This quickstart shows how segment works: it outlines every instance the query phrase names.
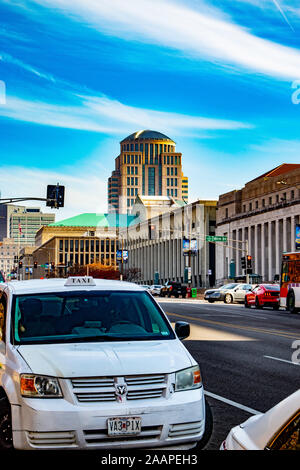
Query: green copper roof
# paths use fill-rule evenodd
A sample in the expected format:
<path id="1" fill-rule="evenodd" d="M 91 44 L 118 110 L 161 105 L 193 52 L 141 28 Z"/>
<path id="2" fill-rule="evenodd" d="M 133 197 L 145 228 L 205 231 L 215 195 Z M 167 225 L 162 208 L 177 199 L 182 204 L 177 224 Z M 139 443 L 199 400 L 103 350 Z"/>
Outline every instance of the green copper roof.
<path id="1" fill-rule="evenodd" d="M 84 213 L 73 217 L 47 225 L 50 227 L 124 227 L 128 226 L 132 223 L 135 218 L 136 217 L 132 215 L 120 214 L 111 213 L 111 214 Z"/>

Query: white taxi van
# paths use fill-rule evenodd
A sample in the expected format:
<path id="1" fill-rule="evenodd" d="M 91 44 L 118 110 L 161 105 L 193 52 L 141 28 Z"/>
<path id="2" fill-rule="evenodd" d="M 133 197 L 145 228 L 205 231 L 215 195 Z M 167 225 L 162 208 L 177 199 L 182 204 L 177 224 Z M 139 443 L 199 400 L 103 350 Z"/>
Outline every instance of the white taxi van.
<path id="1" fill-rule="evenodd" d="M 124 282 L 94 279 L 90 277 L 74 277 L 66 279 L 15 281 L 0 285 L 0 448 L 28 450 L 50 449 L 73 450 L 128 448 L 175 448 L 180 449 L 201 448 L 207 443 L 210 434 L 207 417 L 210 410 L 205 398 L 199 367 L 180 340 L 189 335 L 189 324 L 182 322 L 175 323 L 174 330 L 165 314 L 149 293 L 137 285 Z"/>

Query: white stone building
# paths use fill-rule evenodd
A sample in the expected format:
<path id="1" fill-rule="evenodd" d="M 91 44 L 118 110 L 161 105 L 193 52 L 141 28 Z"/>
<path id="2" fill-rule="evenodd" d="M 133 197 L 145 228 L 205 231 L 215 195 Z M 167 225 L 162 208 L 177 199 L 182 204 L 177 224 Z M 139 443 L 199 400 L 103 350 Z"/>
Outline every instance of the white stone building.
<path id="1" fill-rule="evenodd" d="M 162 284 L 169 280 L 184 282 L 184 272 L 186 267 L 191 266 L 191 287 L 207 287 L 214 283 L 215 265 L 214 246 L 204 240 L 206 235 L 214 235 L 215 227 L 216 201 L 203 201 L 199 200 L 193 203 L 170 209 L 165 212 L 120 230 L 120 242 L 123 238 L 123 246 L 128 252 L 128 264 L 126 264 L 125 269 L 131 268 L 140 269 L 141 273 L 140 281 L 145 284 L 155 284 L 155 273 L 158 273 L 158 281 Z M 197 250 L 195 256 L 185 256 L 183 252 L 183 238 L 197 240 Z M 143 206 L 139 211 L 135 204 L 135 211 L 143 215 Z"/>
<path id="2" fill-rule="evenodd" d="M 241 257 L 245 255 L 248 244 L 248 254 L 252 256 L 252 265 L 253 273 L 262 275 L 263 281 L 273 281 L 274 277 L 280 275 L 282 252 L 295 251 L 295 233 L 296 227 L 300 222 L 300 164 L 283 164 L 247 183 L 243 189 L 229 192 L 220 196 L 218 202 L 216 235 L 227 236 L 228 240 L 227 244 L 217 244 L 216 251 L 216 280 L 218 284 L 230 277 L 230 264 L 234 263 L 236 276 L 242 276 L 244 272 L 241 267 Z"/>

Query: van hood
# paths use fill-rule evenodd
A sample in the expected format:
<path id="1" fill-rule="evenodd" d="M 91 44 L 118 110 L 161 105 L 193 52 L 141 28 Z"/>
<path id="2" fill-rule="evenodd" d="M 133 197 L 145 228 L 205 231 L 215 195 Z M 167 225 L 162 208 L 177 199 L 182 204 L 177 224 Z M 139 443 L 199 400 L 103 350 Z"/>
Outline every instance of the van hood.
<path id="1" fill-rule="evenodd" d="M 41 345 L 23 345 L 18 347 L 18 351 L 30 368 L 32 373 L 36 374 L 68 378 L 94 376 L 114 376 L 169 373 L 189 367 L 195 363 L 190 355 L 179 339 L 159 341 L 130 341 L 107 343 L 100 342 L 94 343 L 49 344 Z"/>

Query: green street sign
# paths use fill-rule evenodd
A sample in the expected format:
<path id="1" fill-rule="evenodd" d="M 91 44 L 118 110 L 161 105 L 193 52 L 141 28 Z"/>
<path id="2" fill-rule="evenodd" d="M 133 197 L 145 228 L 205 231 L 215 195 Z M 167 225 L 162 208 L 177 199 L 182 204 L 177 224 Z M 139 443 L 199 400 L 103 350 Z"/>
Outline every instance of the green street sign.
<path id="1" fill-rule="evenodd" d="M 206 236 L 206 241 L 209 242 L 227 242 L 228 240 L 226 236 Z"/>

